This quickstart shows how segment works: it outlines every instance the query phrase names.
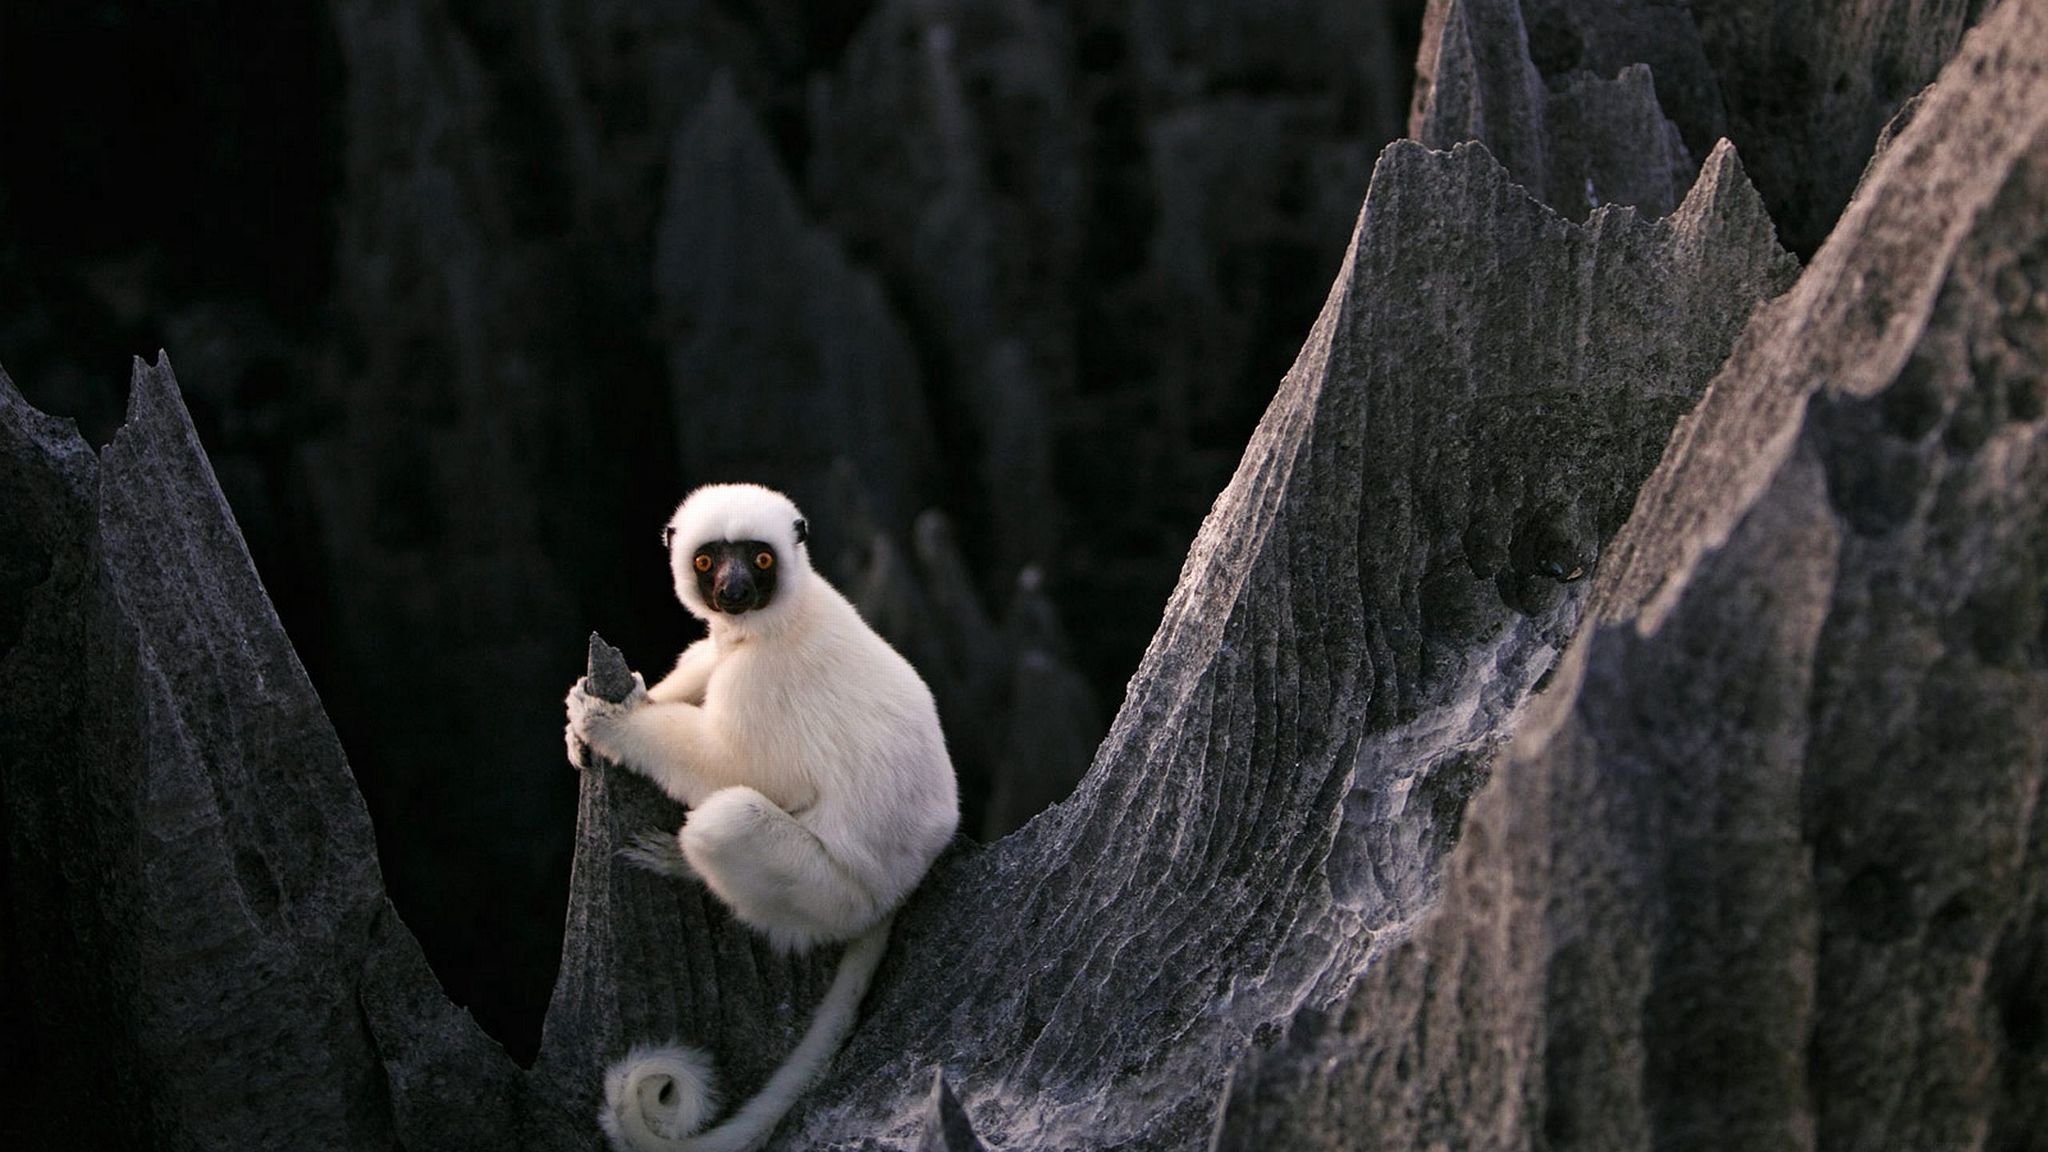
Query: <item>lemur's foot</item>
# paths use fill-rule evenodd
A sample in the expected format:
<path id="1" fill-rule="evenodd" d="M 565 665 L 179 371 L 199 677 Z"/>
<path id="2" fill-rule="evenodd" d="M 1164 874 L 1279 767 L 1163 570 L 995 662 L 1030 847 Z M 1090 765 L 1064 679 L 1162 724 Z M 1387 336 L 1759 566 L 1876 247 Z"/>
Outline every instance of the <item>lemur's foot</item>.
<path id="1" fill-rule="evenodd" d="M 634 866 L 662 875 L 680 879 L 696 879 L 696 874 L 681 851 L 677 833 L 648 829 L 635 834 L 627 844 L 619 849 L 618 856 Z"/>

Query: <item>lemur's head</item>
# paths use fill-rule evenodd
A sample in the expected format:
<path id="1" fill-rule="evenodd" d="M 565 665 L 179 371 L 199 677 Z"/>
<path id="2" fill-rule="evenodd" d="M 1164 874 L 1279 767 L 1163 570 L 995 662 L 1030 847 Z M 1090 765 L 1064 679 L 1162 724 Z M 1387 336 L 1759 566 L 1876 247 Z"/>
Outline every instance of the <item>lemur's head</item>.
<path id="1" fill-rule="evenodd" d="M 669 548 L 677 595 L 688 610 L 702 620 L 753 629 L 771 625 L 790 611 L 812 574 L 805 543 L 808 524 L 786 495 L 753 484 L 721 484 L 697 488 L 681 503 L 664 532 L 664 544 Z"/>

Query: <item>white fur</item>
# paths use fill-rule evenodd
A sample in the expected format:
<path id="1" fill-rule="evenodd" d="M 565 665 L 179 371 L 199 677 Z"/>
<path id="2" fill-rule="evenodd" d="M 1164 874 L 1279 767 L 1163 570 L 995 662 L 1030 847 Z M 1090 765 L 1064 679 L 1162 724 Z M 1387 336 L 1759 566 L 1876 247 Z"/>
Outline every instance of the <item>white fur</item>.
<path id="1" fill-rule="evenodd" d="M 671 675 L 619 705 L 602 702 L 578 684 L 568 698 L 568 739 L 648 777 L 692 810 L 677 837 L 687 867 L 744 922 L 787 951 L 856 938 L 804 1040 L 760 1093 L 717 1130 L 680 1140 L 712 1110 L 702 1099 L 648 1111 L 661 1083 L 686 1094 L 708 1079 L 677 1072 L 676 1048 L 640 1051 L 608 1073 L 604 1126 L 619 1148 L 709 1150 L 750 1148 L 766 1136 L 843 1040 L 886 944 L 889 916 L 920 880 L 958 825 L 957 788 L 930 692 L 918 675 L 812 567 L 796 535 L 797 509 L 784 495 L 753 485 L 718 485 L 694 491 L 672 518 L 671 564 L 680 601 L 709 625 L 711 636 L 685 650 Z M 691 562 L 699 546 L 719 540 L 762 540 L 774 546 L 778 585 L 768 606 L 734 616 L 716 612 L 699 595 Z"/>
<path id="2" fill-rule="evenodd" d="M 684 1139 L 700 1129 L 718 1103 L 715 1075 L 709 1056 L 697 1049 L 677 1045 L 634 1047 L 625 1059 L 606 1072 L 606 1105 L 600 1113 L 600 1125 L 617 1147 L 658 1147 Z"/>

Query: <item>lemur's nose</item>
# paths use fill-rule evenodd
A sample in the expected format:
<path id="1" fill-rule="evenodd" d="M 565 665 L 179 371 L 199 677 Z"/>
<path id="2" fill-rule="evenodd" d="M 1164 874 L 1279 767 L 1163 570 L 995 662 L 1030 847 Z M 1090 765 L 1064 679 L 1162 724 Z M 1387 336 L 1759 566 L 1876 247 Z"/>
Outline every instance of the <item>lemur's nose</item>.
<path id="1" fill-rule="evenodd" d="M 747 603 L 753 594 L 753 580 L 743 567 L 735 564 L 722 569 L 714 583 L 713 596 L 721 608 Z"/>

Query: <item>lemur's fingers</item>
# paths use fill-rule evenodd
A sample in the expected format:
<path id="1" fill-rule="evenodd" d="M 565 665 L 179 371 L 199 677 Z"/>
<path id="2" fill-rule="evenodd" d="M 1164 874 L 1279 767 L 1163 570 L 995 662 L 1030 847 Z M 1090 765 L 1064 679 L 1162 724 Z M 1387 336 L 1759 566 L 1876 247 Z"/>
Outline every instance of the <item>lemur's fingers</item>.
<path id="1" fill-rule="evenodd" d="M 619 714 L 626 710 L 626 704 L 607 700 L 591 692 L 585 680 L 579 680 L 569 693 L 565 701 L 568 718 L 572 726 L 587 726 L 594 720 L 599 720 Z"/>
<path id="2" fill-rule="evenodd" d="M 621 705 L 605 700 L 589 691 L 587 680 L 579 680 L 572 688 L 565 699 L 566 723 L 565 736 L 572 760 L 576 760 L 577 748 L 591 746 L 593 731 L 602 727 L 611 719 L 625 711 Z"/>
<path id="3" fill-rule="evenodd" d="M 570 761 L 580 769 L 591 764 L 592 750 L 603 743 L 607 729 L 632 711 L 648 704 L 649 698 L 643 678 L 637 673 L 633 673 L 633 686 L 623 701 L 611 701 L 593 692 L 587 677 L 579 679 L 572 687 L 565 700 L 566 716 L 565 743 Z"/>
<path id="4" fill-rule="evenodd" d="M 564 733 L 565 746 L 568 762 L 580 771 L 588 766 L 590 758 L 589 748 L 583 734 L 587 707 L 578 696 L 587 696 L 586 679 L 579 679 L 572 687 L 565 701 L 565 709 L 567 716 Z"/>

